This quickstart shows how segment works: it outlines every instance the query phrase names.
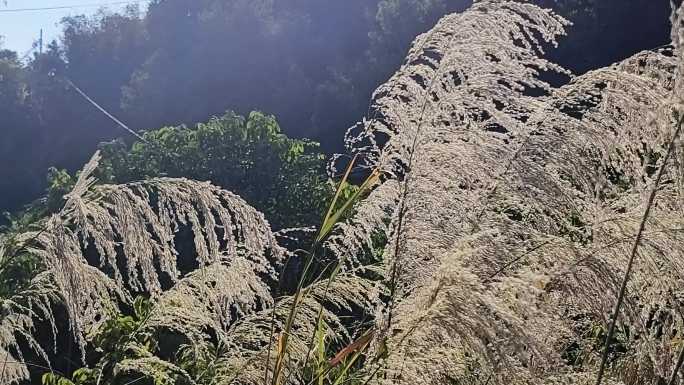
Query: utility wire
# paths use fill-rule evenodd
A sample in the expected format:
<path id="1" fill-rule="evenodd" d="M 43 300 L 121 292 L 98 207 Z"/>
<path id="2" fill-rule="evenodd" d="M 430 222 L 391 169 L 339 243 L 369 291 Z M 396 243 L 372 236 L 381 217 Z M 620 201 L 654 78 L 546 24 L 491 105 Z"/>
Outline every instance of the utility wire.
<path id="1" fill-rule="evenodd" d="M 70 86 L 86 100 L 109 118 L 122 128 L 140 140 L 145 143 L 150 144 L 147 140 L 119 120 L 102 107 L 77 86 L 69 79 L 65 77 L 63 77 Z"/>
<path id="2" fill-rule="evenodd" d="M 120 1 L 100 3 L 77 4 L 66 6 L 38 7 L 34 8 L 26 8 L 4 9 L 0 9 L 0 13 L 9 13 L 28 12 L 43 11 L 56 10 L 76 8 L 93 7 L 102 7 L 114 5 L 134 4 L 148 2 L 153 0 L 129 0 L 127 1 Z"/>
<path id="3" fill-rule="evenodd" d="M 168 152 L 161 148 L 158 143 L 151 142 L 147 140 L 142 136 L 127 126 L 101 106 L 90 97 L 86 93 L 73 83 L 70 79 L 65 76 L 61 76 L 78 94 L 113 121 L 119 126 L 138 139 L 148 145 L 153 149 L 159 152 L 163 157 L 167 157 L 171 155 L 177 159 L 181 157 L 178 153 L 172 151 Z"/>
<path id="4" fill-rule="evenodd" d="M 34 46 L 24 53 L 19 60 L 21 62 L 23 62 L 36 48 L 35 44 Z"/>

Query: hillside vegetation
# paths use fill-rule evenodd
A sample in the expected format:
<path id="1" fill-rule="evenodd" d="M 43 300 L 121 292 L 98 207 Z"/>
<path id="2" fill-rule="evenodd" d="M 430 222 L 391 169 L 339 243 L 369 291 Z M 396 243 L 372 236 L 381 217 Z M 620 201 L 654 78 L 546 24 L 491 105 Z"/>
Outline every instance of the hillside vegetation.
<path id="1" fill-rule="evenodd" d="M 284 133 L 291 138 L 308 138 L 320 143 L 323 153 L 330 154 L 343 151 L 342 133 L 367 113 L 372 92 L 398 69 L 416 35 L 429 29 L 444 15 L 466 9 L 473 0 L 152 0 L 147 10 L 133 6 L 120 13 L 103 12 L 66 18 L 61 22 L 62 33 L 56 41 L 46 42 L 41 55 L 37 46 L 17 53 L 0 49 L 0 126 L 4 135 L 0 145 L 0 163 L 21 166 L 0 168 L 0 212 L 13 212 L 40 197 L 46 188 L 45 171 L 52 166 L 74 172 L 86 162 L 99 142 L 132 137 L 81 97 L 70 81 L 135 131 L 202 122 L 231 110 L 245 117 L 255 110 L 275 115 Z M 669 0 L 533 0 L 538 5 L 551 8 L 574 23 L 559 49 L 548 51 L 555 60 L 578 74 L 613 63 L 641 50 L 669 43 Z M 15 7 L 0 1 L 0 11 Z M 625 33 L 638 25 L 638 33 Z"/>

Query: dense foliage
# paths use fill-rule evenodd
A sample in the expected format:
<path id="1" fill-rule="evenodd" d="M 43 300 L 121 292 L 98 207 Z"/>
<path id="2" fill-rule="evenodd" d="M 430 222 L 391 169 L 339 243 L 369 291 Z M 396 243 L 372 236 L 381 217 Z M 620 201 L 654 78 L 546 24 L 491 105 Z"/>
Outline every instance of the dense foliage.
<path id="1" fill-rule="evenodd" d="M 136 141 L 130 149 L 122 140 L 104 144 L 100 147 L 104 158 L 97 178 L 104 183 L 124 183 L 158 177 L 187 178 L 202 181 L 210 181 L 214 184 L 239 195 L 265 215 L 274 229 L 313 226 L 318 225 L 332 195 L 332 187 L 327 181 L 325 156 L 318 152 L 318 144 L 309 141 L 291 139 L 284 135 L 274 117 L 253 111 L 247 118 L 231 113 L 190 128 L 184 126 L 163 128 L 143 134 L 144 141 Z"/>
<path id="2" fill-rule="evenodd" d="M 50 45 L 43 55 L 33 55 L 28 62 L 20 62 L 14 53 L 6 52 L 0 55 L 1 128 L 0 161 L 4 164 L 23 164 L 22 168 L 4 167 L 0 172 L 0 210 L 11 211 L 40 195 L 45 187 L 44 173 L 51 165 L 75 171 L 99 142 L 127 135 L 73 91 L 63 78 L 71 79 L 97 101 L 136 130 L 195 123 L 232 109 L 243 115 L 257 109 L 276 115 L 286 134 L 295 138 L 307 137 L 321 143 L 326 153 L 341 150 L 343 132 L 367 112 L 370 95 L 402 62 L 414 35 L 427 30 L 444 14 L 465 9 L 471 0 L 357 0 L 351 1 L 275 0 L 155 0 L 144 15 L 135 6 L 120 14 L 100 13 L 91 17 L 74 17 L 63 20 L 64 33 L 60 40 Z M 537 0 L 540 4 L 553 7 L 576 23 L 569 38 L 552 55 L 566 67 L 580 73 L 624 58 L 639 50 L 668 42 L 666 19 L 669 7 L 668 0 L 606 1 L 580 0 Z M 622 31 L 638 24 L 640 33 L 626 34 Z"/>

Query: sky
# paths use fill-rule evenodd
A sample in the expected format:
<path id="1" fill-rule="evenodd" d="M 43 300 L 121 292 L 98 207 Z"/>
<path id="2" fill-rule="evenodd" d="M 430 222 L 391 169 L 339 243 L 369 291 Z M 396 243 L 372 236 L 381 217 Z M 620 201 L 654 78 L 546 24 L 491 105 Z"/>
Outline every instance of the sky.
<path id="1" fill-rule="evenodd" d="M 46 44 L 50 41 L 59 37 L 60 30 L 59 23 L 64 16 L 85 14 L 89 15 L 94 13 L 103 6 L 110 10 L 115 11 L 123 9 L 126 5 L 126 1 L 118 0 L 0 0 L 0 34 L 3 48 L 17 51 L 21 55 L 31 49 L 33 42 L 38 40 L 41 28 L 44 30 L 44 40 Z M 36 8 L 52 8 L 59 7 L 61 9 L 41 10 L 26 10 Z M 148 1 L 141 1 L 141 8 Z M 140 1 L 130 1 L 127 3 L 135 3 Z"/>

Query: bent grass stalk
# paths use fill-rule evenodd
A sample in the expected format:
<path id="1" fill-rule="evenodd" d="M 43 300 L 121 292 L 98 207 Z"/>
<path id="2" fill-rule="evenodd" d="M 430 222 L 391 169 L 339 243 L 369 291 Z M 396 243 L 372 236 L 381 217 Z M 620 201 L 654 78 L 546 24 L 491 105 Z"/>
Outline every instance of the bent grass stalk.
<path id="1" fill-rule="evenodd" d="M 606 338 L 600 367 L 597 376 L 596 385 L 600 385 L 604 376 L 610 348 L 616 325 L 625 296 L 627 285 L 640 243 L 642 239 L 646 224 L 660 184 L 670 157 L 672 154 L 684 123 L 684 112 L 679 119 L 675 132 L 669 142 L 667 151 L 660 167 L 655 181 L 647 201 L 646 207 L 639 226 L 639 229 L 634 240 L 627 267 L 619 290 L 617 302 L 615 306 Z"/>
<path id="2" fill-rule="evenodd" d="M 309 292 L 304 287 L 315 258 L 316 249 L 327 237 L 331 232 L 334 226 L 347 211 L 368 191 L 376 184 L 380 177 L 379 169 L 374 170 L 354 193 L 337 208 L 340 197 L 358 157 L 357 154 L 349 164 L 333 198 L 308 255 L 303 271 L 300 277 L 284 328 L 276 342 L 276 353 L 274 370 L 271 380 L 271 385 L 280 385 L 282 373 L 288 352 L 289 340 L 295 319 L 302 301 Z M 326 285 L 324 300 L 331 284 L 339 272 L 344 261 L 340 260 L 337 264 Z M 313 347 L 316 332 L 309 344 L 309 353 Z M 266 369 L 266 378 L 268 380 L 269 362 L 267 358 Z M 322 315 L 322 304 L 319 313 L 318 322 Z M 309 354 L 306 357 L 307 363 Z M 271 348 L 269 344 L 269 353 Z"/>

